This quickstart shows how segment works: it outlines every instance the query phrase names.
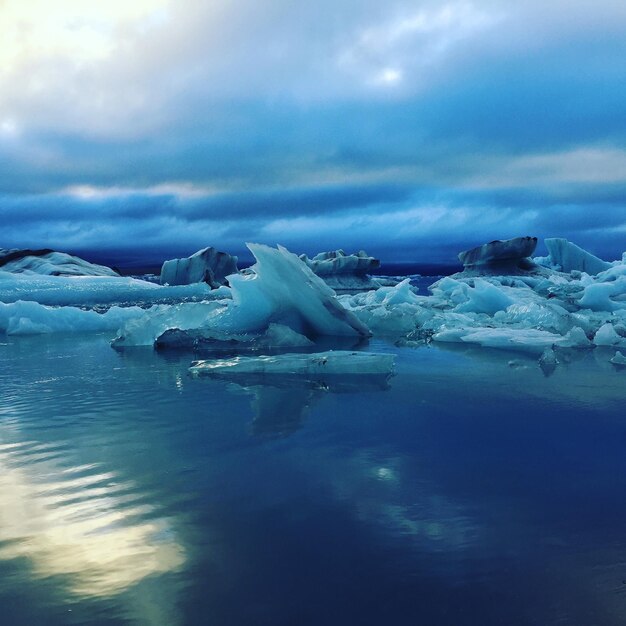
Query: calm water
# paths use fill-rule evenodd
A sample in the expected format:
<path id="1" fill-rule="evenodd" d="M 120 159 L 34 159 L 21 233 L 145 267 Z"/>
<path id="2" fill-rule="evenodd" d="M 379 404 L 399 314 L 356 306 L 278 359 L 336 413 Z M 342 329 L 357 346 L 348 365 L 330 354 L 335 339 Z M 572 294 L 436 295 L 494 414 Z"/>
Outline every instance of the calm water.
<path id="1" fill-rule="evenodd" d="M 187 625 L 470 625 L 625 624 L 626 618 L 626 375 L 592 355 L 573 360 L 546 379 L 534 361 L 490 351 L 397 348 L 374 341 L 367 349 L 397 352 L 397 374 L 387 386 L 372 385 L 364 389 L 252 386 L 186 376 L 191 355 L 162 356 L 142 349 L 118 355 L 103 336 L 79 338 L 0 338 L 0 624 L 5 625 L 116 624 Z"/>

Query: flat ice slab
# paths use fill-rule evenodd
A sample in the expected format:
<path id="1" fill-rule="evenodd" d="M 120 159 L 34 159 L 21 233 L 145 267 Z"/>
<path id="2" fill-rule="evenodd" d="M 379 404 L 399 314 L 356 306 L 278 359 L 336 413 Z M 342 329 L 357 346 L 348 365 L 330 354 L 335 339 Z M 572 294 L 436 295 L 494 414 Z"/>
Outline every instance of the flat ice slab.
<path id="1" fill-rule="evenodd" d="M 228 359 L 194 361 L 189 370 L 193 375 L 224 375 L 243 374 L 297 376 L 357 375 L 361 376 L 374 375 L 393 375 L 394 355 L 351 351 L 328 351 L 310 354 L 292 353 L 269 356 L 240 356 Z"/>

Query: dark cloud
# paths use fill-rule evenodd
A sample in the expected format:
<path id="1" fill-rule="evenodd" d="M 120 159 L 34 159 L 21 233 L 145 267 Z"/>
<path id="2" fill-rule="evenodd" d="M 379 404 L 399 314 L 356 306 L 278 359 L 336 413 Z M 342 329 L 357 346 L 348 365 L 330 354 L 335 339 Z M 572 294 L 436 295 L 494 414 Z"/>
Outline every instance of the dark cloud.
<path id="1" fill-rule="evenodd" d="M 486 0 L 471 2 L 381 2 L 348 0 L 302 4 L 284 1 L 208 3 L 186 0 L 170 4 L 166 20 L 144 28 L 127 24 L 109 56 L 97 62 L 82 62 L 60 53 L 29 59 L 4 72 L 13 79 L 0 100 L 0 217 L 3 225 L 1 246 L 43 246 L 118 251 L 140 248 L 152 254 L 188 253 L 210 243 L 244 254 L 243 240 L 281 242 L 307 252 L 330 247 L 365 248 L 397 260 L 453 260 L 457 250 L 489 239 L 527 234 L 567 237 L 611 257 L 625 249 L 626 162 L 626 13 L 621 2 L 530 2 L 514 5 Z"/>

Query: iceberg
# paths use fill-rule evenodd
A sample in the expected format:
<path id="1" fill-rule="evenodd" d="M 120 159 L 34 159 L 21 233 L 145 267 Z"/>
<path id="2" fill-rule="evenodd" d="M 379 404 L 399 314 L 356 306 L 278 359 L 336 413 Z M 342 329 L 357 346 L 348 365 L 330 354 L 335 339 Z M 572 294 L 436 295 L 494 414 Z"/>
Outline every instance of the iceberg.
<path id="1" fill-rule="evenodd" d="M 546 258 L 535 259 L 539 262 L 549 264 L 550 267 L 568 273 L 575 271 L 585 272 L 591 275 L 595 275 L 610 268 L 612 264 L 603 260 L 579 247 L 575 244 L 563 238 L 546 238 L 545 243 L 550 255 Z"/>
<path id="2" fill-rule="evenodd" d="M 157 338 L 170 329 L 188 330 L 199 329 L 209 333 L 217 330 L 223 335 L 234 336 L 263 333 L 271 323 L 285 326 L 309 339 L 319 336 L 355 336 L 364 337 L 372 335 L 367 326 L 337 300 L 335 293 L 296 256 L 281 246 L 275 249 L 261 244 L 247 244 L 257 261 L 248 274 L 235 274 L 228 277 L 230 288 L 224 287 L 220 288 L 229 292 L 233 299 L 211 304 L 200 304 L 192 309 L 190 304 L 147 312 L 143 320 L 134 320 L 121 328 L 113 343 L 114 347 L 153 345 Z"/>
<path id="3" fill-rule="evenodd" d="M 382 283 L 369 275 L 380 266 L 380 260 L 370 256 L 363 250 L 353 254 L 346 254 L 343 249 L 339 250 L 319 253 L 310 260 L 306 254 L 300 255 L 300 259 L 317 275 L 323 278 L 326 283 L 334 289 L 348 291 L 360 291 L 378 288 Z"/>
<path id="4" fill-rule="evenodd" d="M 291 353 L 278 355 L 249 357 L 243 356 L 220 360 L 203 360 L 193 362 L 189 370 L 192 375 L 201 376 L 232 376 L 238 374 L 271 376 L 275 375 L 286 376 L 311 377 L 316 379 L 321 376 L 352 375 L 367 376 L 392 375 L 395 357 L 391 354 L 345 351 L 328 351 L 313 354 Z"/>
<path id="5" fill-rule="evenodd" d="M 607 322 L 598 329 L 593 340 L 593 343 L 598 346 L 615 347 L 621 347 L 626 348 L 626 337 L 621 336 L 617 333 L 613 324 Z"/>
<path id="6" fill-rule="evenodd" d="M 496 240 L 457 254 L 467 273 L 484 274 L 512 274 L 535 269 L 535 265 L 530 258 L 537 245 L 537 238 L 527 236 L 504 240 Z"/>
<path id="7" fill-rule="evenodd" d="M 12 249 L 8 250 L 0 249 L 0 270 L 12 273 L 36 274 L 52 276 L 118 276 L 117 272 L 108 267 L 91 263 L 79 257 L 49 249 L 31 250 L 24 250 Z"/>
<path id="8" fill-rule="evenodd" d="M 205 283 L 215 289 L 227 283 L 227 276 L 238 272 L 236 256 L 232 256 L 227 253 L 218 251 L 212 247 L 207 247 L 195 253 L 189 257 L 165 261 L 162 266 L 160 277 L 161 285 L 184 285 L 196 283 Z"/>

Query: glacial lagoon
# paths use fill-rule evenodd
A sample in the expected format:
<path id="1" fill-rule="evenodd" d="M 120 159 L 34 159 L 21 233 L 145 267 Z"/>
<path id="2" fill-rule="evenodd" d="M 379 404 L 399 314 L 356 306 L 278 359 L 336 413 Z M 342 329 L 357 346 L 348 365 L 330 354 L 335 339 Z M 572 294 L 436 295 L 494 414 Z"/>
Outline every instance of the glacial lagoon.
<path id="1" fill-rule="evenodd" d="M 271 384 L 264 380 L 193 378 L 187 373 L 193 355 L 185 351 L 160 353 L 148 348 L 113 351 L 108 333 L 0 337 L 0 601 L 3 622 L 13 626 L 85 624 L 213 625 L 402 624 L 440 625 L 623 624 L 626 607 L 626 369 L 611 364 L 602 349 L 564 351 L 554 372 L 543 372 L 534 356 L 456 344 L 399 347 L 382 339 L 368 339 L 355 348 L 396 356 L 396 376 L 369 385 Z"/>

